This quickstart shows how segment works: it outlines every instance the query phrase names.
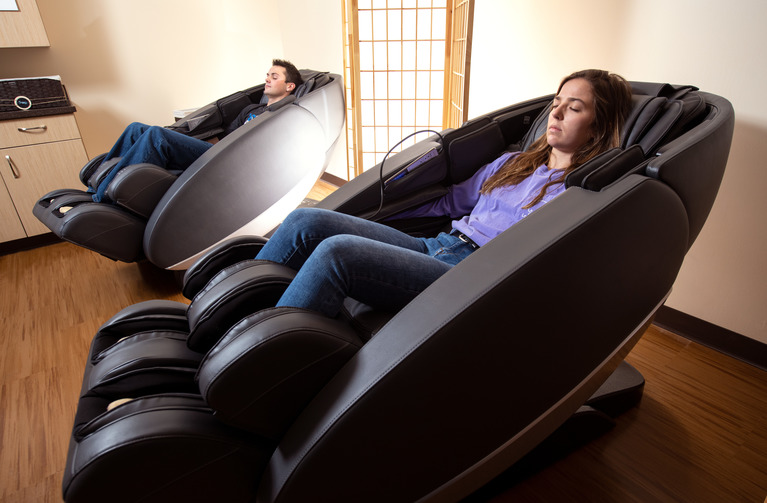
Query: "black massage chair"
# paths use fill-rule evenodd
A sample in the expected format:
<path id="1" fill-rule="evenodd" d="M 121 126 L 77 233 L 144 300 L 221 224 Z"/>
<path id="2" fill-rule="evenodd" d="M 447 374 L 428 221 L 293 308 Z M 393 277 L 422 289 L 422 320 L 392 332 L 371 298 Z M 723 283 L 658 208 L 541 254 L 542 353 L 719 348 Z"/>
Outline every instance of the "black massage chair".
<path id="1" fill-rule="evenodd" d="M 605 422 L 640 400 L 644 380 L 638 372 L 623 361 L 669 293 L 686 254 L 701 229 L 714 202 L 727 161 L 734 125 L 733 107 L 726 99 L 690 87 L 636 82 L 633 107 L 621 147 L 605 153 L 568 175 L 566 192 L 467 257 L 398 312 L 379 312 L 350 299 L 335 320 L 301 309 L 272 307 L 295 273 L 279 265 L 251 260 L 266 238 L 239 238 L 213 249 L 186 272 L 184 290 L 191 303 L 156 300 L 129 306 L 104 324 L 96 334 L 89 353 L 63 481 L 63 498 L 70 503 L 100 501 L 355 502 L 456 501 L 473 493 L 561 429 L 586 417 Z M 320 207 L 379 220 L 445 193 L 447 185 L 461 181 L 506 149 L 525 149 L 544 129 L 551 95 L 503 108 L 418 142 L 356 178 L 319 203 Z M 430 234 L 445 229 L 446 219 L 396 220 L 398 227 L 415 234 Z"/>
<path id="2" fill-rule="evenodd" d="M 208 249 L 226 239 L 240 235 L 263 235 L 274 229 L 289 212 L 300 204 L 327 166 L 345 120 L 344 86 L 340 75 L 301 69 L 304 81 L 290 96 L 270 106 L 265 113 L 226 136 L 183 172 L 175 172 L 150 164 L 136 164 L 120 170 L 105 192 L 112 203 L 95 203 L 87 191 L 74 189 L 57 190 L 43 196 L 33 208 L 34 215 L 59 237 L 118 261 L 132 262 L 146 259 L 162 269 L 185 270 Z M 219 136 L 246 105 L 265 102 L 262 84 L 223 98 L 200 109 L 168 127 L 184 134 L 207 140 Z M 89 161 L 81 171 L 80 178 L 84 185 L 95 189 L 118 159 L 102 163 L 105 153 Z"/>

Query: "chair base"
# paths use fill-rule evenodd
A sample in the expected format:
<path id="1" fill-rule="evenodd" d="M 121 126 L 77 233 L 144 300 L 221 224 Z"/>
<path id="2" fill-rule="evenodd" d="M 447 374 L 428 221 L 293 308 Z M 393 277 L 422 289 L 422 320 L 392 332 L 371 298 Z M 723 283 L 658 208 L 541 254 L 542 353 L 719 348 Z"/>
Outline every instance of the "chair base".
<path id="1" fill-rule="evenodd" d="M 532 476 L 606 433 L 615 426 L 617 417 L 639 403 L 643 395 L 644 377 L 632 366 L 623 360 L 615 371 L 591 398 L 557 430 L 534 449 L 503 473 L 462 501 L 462 503 L 478 503 L 487 501 L 515 485 Z"/>

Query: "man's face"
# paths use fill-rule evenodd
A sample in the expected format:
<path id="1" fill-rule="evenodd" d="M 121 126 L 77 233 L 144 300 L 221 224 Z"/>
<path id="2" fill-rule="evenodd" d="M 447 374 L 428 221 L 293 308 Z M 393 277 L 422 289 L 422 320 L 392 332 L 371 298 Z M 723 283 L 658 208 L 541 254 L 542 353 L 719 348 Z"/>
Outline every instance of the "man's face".
<path id="1" fill-rule="evenodd" d="M 288 95 L 295 87 L 295 83 L 288 83 L 286 80 L 286 73 L 285 68 L 278 66 L 273 66 L 267 73 L 265 83 L 264 95 L 268 96 L 272 100 L 276 100 L 281 99 Z"/>

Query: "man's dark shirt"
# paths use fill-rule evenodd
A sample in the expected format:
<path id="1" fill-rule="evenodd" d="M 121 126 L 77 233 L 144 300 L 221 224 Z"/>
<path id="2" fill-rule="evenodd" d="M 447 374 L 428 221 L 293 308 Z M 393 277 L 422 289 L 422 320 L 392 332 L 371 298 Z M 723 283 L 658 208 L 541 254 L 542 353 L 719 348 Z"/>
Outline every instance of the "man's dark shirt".
<path id="1" fill-rule="evenodd" d="M 247 122 L 255 118 L 262 113 L 267 108 L 267 104 L 254 104 L 246 107 L 240 112 L 235 120 L 226 128 L 225 135 L 229 134 Z"/>

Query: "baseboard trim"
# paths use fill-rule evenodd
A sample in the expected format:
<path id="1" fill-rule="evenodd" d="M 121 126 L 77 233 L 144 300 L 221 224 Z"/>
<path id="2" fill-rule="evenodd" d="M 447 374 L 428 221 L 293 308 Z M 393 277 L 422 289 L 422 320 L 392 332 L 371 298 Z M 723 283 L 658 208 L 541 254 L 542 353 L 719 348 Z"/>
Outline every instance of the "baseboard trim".
<path id="1" fill-rule="evenodd" d="M 767 344 L 758 341 L 663 305 L 658 311 L 654 320 L 654 324 L 661 328 L 716 350 L 767 371 Z"/>
<path id="2" fill-rule="evenodd" d="M 44 234 L 28 237 L 6 242 L 0 243 L 0 255 L 5 255 L 28 250 L 61 242 L 63 241 L 53 233 L 46 233 Z"/>

